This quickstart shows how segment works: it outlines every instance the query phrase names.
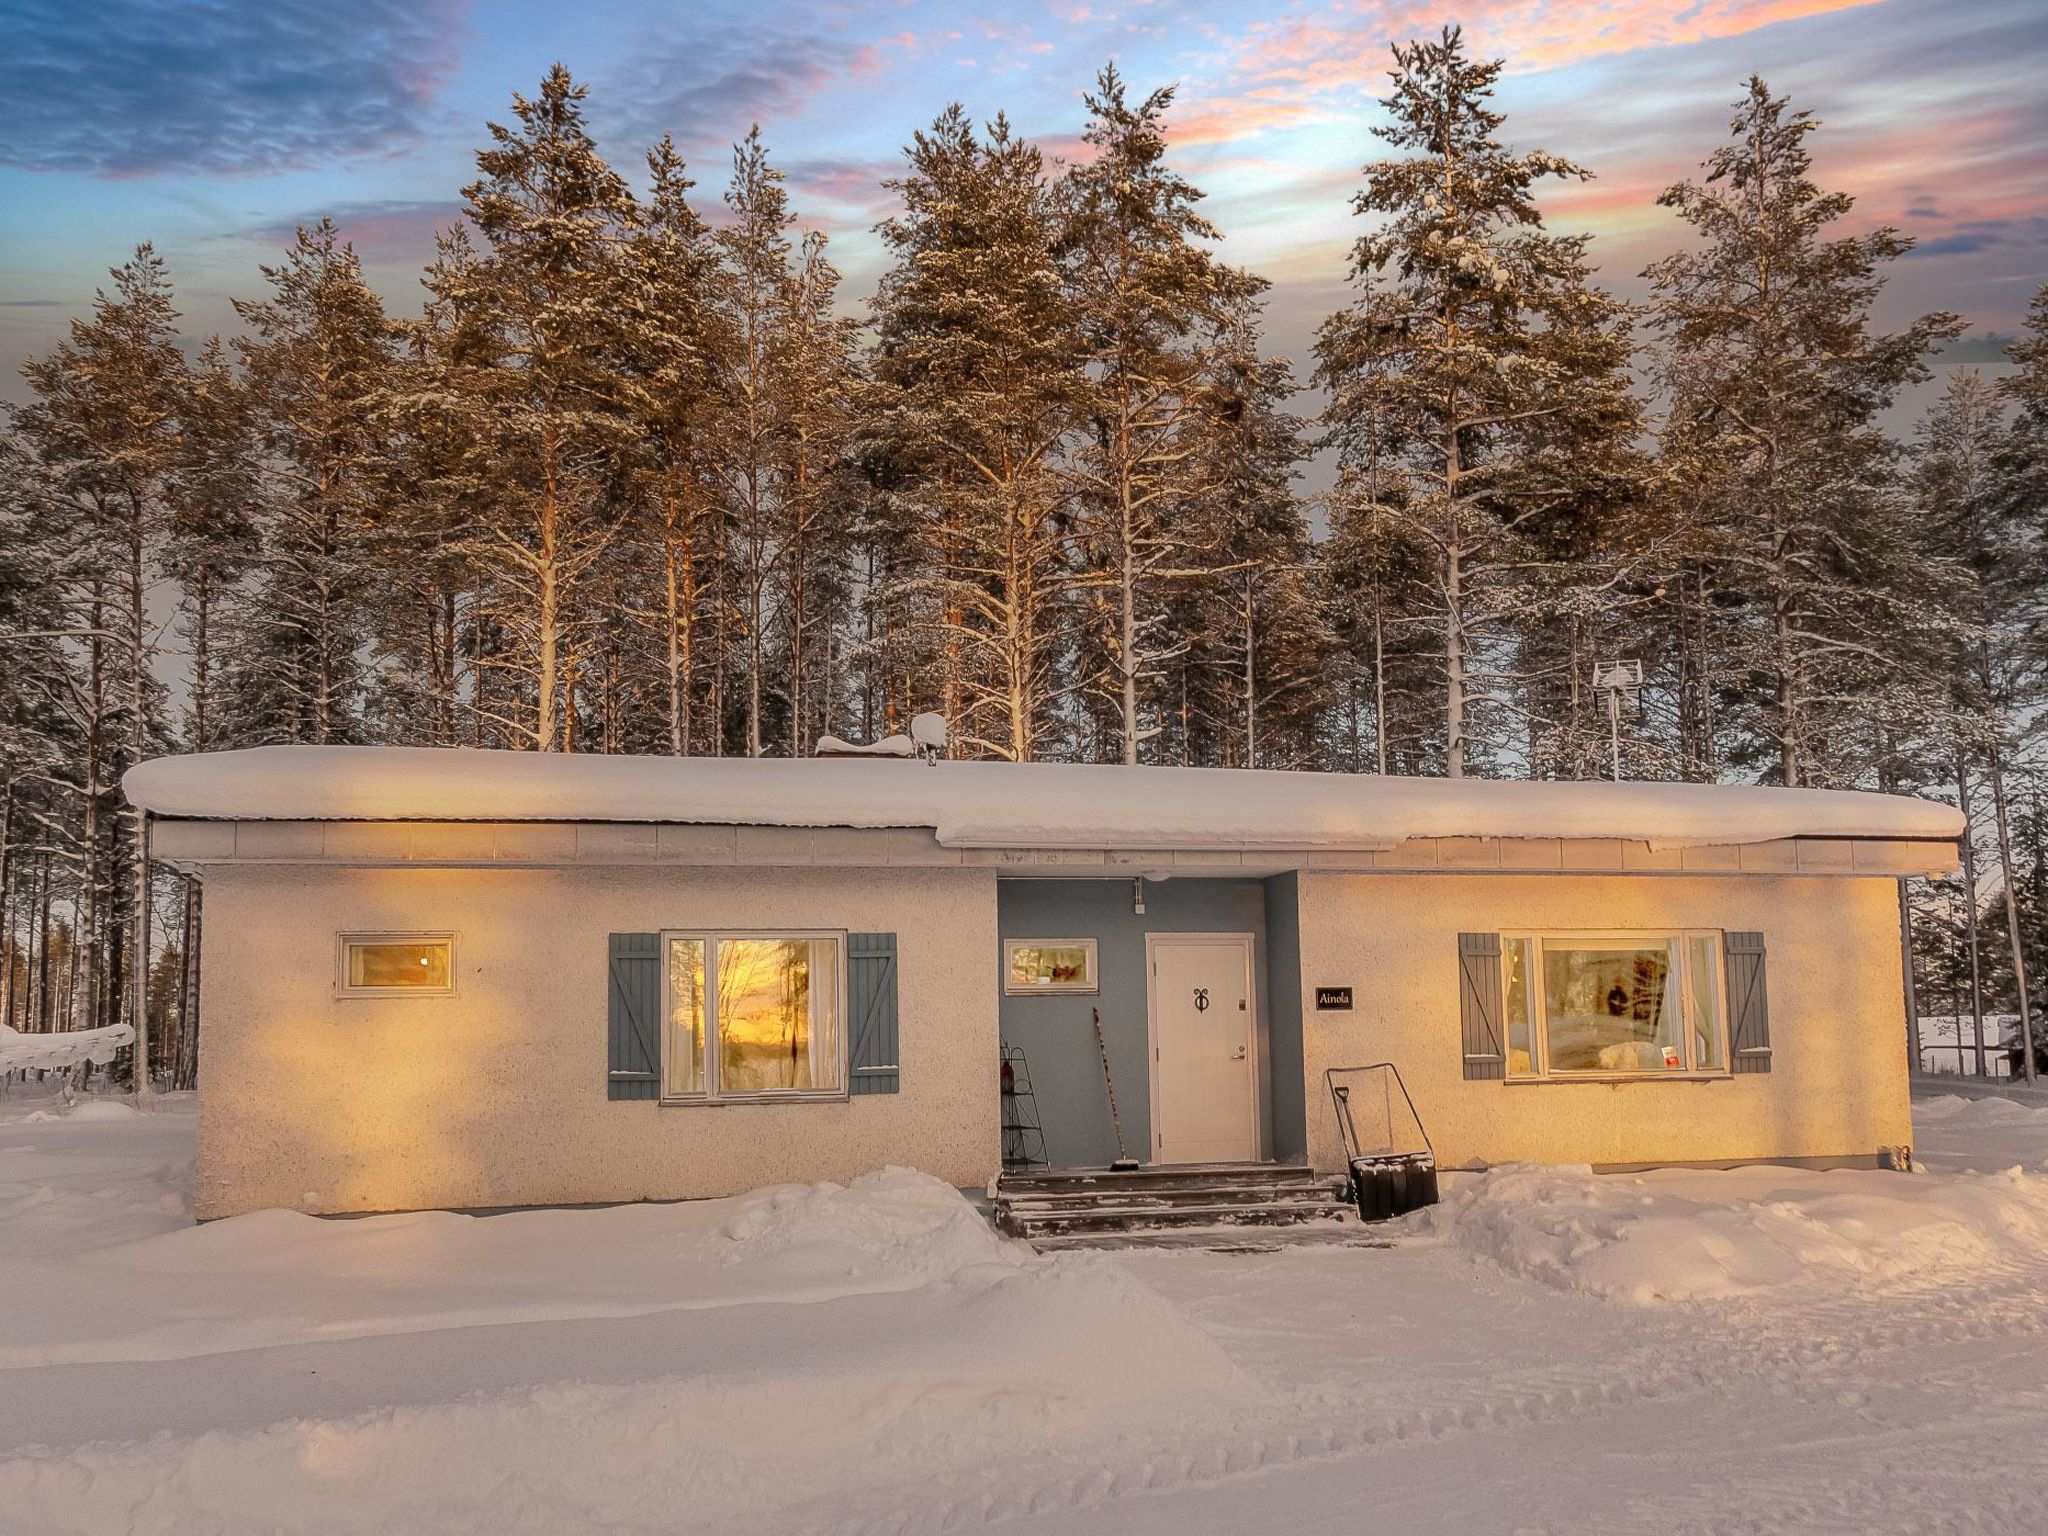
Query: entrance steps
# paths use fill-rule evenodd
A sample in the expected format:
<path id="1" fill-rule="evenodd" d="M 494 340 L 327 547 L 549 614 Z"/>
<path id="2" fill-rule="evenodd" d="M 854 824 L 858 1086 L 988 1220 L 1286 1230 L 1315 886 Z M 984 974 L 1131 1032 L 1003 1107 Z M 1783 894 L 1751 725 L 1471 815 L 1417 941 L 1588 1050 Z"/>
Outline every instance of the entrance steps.
<path id="1" fill-rule="evenodd" d="M 1129 1246 L 1150 1242 L 1174 1246 L 1270 1246 L 1273 1240 L 1367 1241 L 1347 1202 L 1345 1181 L 1321 1177 L 1305 1164 L 1234 1164 L 1160 1165 L 1123 1172 L 1104 1169 L 1043 1170 L 1003 1173 L 993 1190 L 993 1218 L 999 1230 L 1031 1241 L 1036 1247 Z M 1317 1222 L 1313 1233 L 1253 1233 L 1245 1229 L 1287 1228 Z"/>

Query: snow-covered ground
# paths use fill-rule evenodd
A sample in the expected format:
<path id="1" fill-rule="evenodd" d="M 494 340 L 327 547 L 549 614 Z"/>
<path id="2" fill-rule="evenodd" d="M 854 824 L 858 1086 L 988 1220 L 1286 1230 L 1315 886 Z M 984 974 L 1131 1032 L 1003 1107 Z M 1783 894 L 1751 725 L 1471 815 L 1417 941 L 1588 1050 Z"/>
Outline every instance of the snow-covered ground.
<path id="1" fill-rule="evenodd" d="M 333 1221 L 274 1211 L 195 1228 L 187 1215 L 192 1103 L 62 1105 L 20 1088 L 0 1100 L 0 1532 L 179 1533 L 933 1532 L 1003 1525 L 1045 1536 L 1231 1533 L 2041 1532 L 2048 1475 L 2048 1109 L 2002 1099 L 1921 1101 L 1922 1173 L 1677 1172 L 1600 1179 L 1576 1170 L 1512 1169 L 1459 1183 L 1442 1207 L 1393 1228 L 1394 1248 L 1036 1255 L 993 1236 L 958 1194 L 910 1172 L 690 1205 L 465 1217 L 440 1213 Z"/>

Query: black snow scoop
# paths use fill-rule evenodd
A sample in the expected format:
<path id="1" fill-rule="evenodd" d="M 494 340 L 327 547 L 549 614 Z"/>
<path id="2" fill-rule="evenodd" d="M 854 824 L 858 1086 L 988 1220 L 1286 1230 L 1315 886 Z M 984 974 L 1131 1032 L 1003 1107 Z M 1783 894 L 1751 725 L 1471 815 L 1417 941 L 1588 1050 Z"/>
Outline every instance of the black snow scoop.
<path id="1" fill-rule="evenodd" d="M 1384 1221 L 1439 1202 L 1439 1187 L 1433 1150 L 1398 1071 L 1391 1063 L 1379 1063 L 1364 1067 L 1327 1069 L 1325 1077 L 1336 1113 L 1359 1217 L 1364 1221 Z M 1358 1129 L 1354 1099 L 1354 1087 L 1368 1104 L 1375 1095 L 1380 1099 L 1387 1127 L 1382 1143 L 1367 1150 Z M 1397 1088 L 1414 1137 L 1396 1137 L 1393 1092 Z M 1395 1150 L 1404 1141 L 1420 1141 L 1422 1150 Z M 1376 1074 L 1376 1078 L 1358 1082 L 1366 1074 Z M 1379 1094 L 1369 1091 L 1376 1081 Z"/>

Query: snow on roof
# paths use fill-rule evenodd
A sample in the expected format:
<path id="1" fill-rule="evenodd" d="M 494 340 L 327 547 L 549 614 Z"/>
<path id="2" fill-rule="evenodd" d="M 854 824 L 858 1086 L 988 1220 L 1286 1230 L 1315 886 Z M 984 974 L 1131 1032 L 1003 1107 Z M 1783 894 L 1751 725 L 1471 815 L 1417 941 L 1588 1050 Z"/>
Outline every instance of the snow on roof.
<path id="1" fill-rule="evenodd" d="M 388 747 L 284 746 L 156 759 L 129 770 L 122 783 L 130 801 L 158 816 L 208 819 L 657 822 L 791 827 L 930 828 L 943 846 L 1044 849 L 1387 848 L 1413 837 L 1624 839 L 1668 847 L 1751 843 L 1795 836 L 1952 840 L 1963 830 L 1959 812 L 1935 802 L 1876 793 L 1667 783 L 1579 783 L 1391 778 L 1331 773 L 966 761 L 923 763 L 884 759 L 709 759 Z"/>

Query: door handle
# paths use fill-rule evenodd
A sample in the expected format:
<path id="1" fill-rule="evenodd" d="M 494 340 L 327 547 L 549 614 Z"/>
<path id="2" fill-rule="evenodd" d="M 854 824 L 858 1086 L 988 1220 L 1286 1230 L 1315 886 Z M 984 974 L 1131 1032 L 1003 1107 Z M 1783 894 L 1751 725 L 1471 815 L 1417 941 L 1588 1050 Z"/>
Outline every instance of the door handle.
<path id="1" fill-rule="evenodd" d="M 1231 1060 L 1244 1060 L 1248 1057 L 1246 1047 L 1240 1045 L 1232 1056 Z"/>

